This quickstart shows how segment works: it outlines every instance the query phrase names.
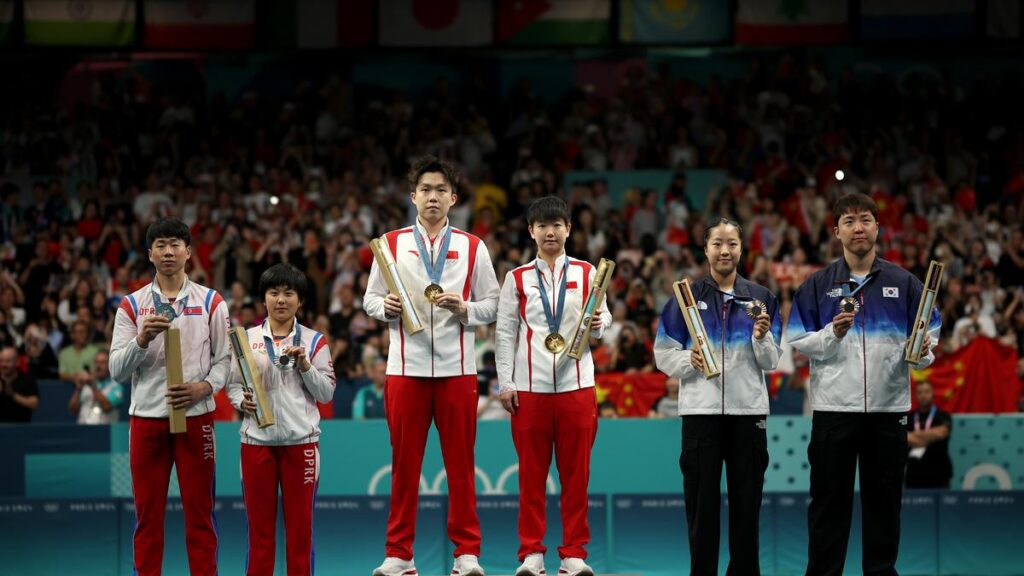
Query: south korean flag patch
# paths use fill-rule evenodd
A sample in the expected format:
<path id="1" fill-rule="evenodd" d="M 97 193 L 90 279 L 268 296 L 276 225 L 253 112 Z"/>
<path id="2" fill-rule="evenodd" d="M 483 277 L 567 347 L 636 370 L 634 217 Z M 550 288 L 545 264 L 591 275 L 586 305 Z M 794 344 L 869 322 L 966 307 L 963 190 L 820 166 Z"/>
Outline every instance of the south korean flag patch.
<path id="1" fill-rule="evenodd" d="M 882 292 L 883 297 L 888 298 L 899 298 L 899 292 L 898 287 L 883 287 Z"/>

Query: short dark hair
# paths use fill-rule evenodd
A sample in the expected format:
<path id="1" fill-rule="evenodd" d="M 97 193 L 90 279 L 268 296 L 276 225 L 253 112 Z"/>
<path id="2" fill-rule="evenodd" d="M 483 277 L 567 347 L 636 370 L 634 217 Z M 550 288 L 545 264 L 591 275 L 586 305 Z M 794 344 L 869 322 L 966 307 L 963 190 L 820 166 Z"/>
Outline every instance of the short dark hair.
<path id="1" fill-rule="evenodd" d="M 147 247 L 152 247 L 153 243 L 158 239 L 165 238 L 173 238 L 182 240 L 187 246 L 191 246 L 191 236 L 188 226 L 180 220 L 175 218 L 162 218 L 152 223 L 147 229 L 146 236 Z"/>
<path id="2" fill-rule="evenodd" d="M 870 212 L 877 221 L 878 217 L 878 210 L 877 205 L 871 197 L 865 194 L 857 192 L 853 192 L 840 197 L 833 206 L 832 212 L 835 225 L 838 226 L 840 220 L 842 216 L 853 213 Z"/>
<path id="3" fill-rule="evenodd" d="M 272 266 L 262 273 L 259 282 L 259 291 L 261 295 L 265 297 L 267 291 L 277 288 L 282 288 L 294 290 L 298 294 L 300 301 L 304 301 L 308 286 L 308 281 L 306 275 L 293 265 L 285 263 L 280 263 Z"/>
<path id="4" fill-rule="evenodd" d="M 560 220 L 566 223 L 570 223 L 570 213 L 567 204 L 562 198 L 549 195 L 537 199 L 532 202 L 528 208 L 527 213 L 527 221 L 530 226 L 540 222 L 555 222 Z"/>
<path id="5" fill-rule="evenodd" d="M 412 165 L 407 175 L 409 185 L 411 190 L 415 191 L 420 179 L 424 174 L 434 172 L 441 173 L 445 178 L 451 188 L 451 193 L 456 194 L 458 187 L 459 175 L 458 171 L 452 163 L 441 159 L 434 155 L 426 155 L 417 159 Z"/>
<path id="6" fill-rule="evenodd" d="M 732 226 L 736 228 L 740 236 L 741 246 L 743 239 L 743 233 L 742 226 L 736 221 L 723 217 L 719 217 L 708 223 L 705 228 L 704 237 L 704 244 L 706 245 L 713 229 L 722 226 Z"/>

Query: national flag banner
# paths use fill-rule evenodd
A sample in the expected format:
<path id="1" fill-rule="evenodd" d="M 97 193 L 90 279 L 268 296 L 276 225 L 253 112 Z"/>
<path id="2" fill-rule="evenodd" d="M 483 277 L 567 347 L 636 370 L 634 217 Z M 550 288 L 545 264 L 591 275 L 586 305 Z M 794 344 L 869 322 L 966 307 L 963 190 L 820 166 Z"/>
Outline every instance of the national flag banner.
<path id="1" fill-rule="evenodd" d="M 254 0 L 144 0 L 144 44 L 147 48 L 197 50 L 240 49 L 253 48 L 255 41 L 255 11 Z"/>
<path id="2" fill-rule="evenodd" d="M 986 27 L 986 35 L 992 38 L 1017 39 L 1022 36 L 1021 32 L 1022 4 L 1024 0 L 989 0 Z"/>
<path id="3" fill-rule="evenodd" d="M 379 6 L 379 41 L 382 46 L 478 46 L 491 44 L 493 40 L 493 11 L 490 1 L 466 0 L 381 0 Z"/>
<path id="4" fill-rule="evenodd" d="M 640 44 L 711 44 L 724 42 L 729 39 L 731 20 L 729 3 L 719 0 L 622 0 L 620 7 L 620 40 L 625 43 Z"/>
<path id="5" fill-rule="evenodd" d="M 14 10 L 14 0 L 0 0 L 0 45 L 4 45 L 10 42 L 13 34 Z"/>
<path id="6" fill-rule="evenodd" d="M 628 374 L 619 372 L 595 374 L 595 385 L 598 402 L 609 401 L 615 403 L 617 415 L 624 417 L 647 417 L 656 401 L 667 393 L 666 384 L 666 376 L 659 372 L 635 373 Z"/>
<path id="7" fill-rule="evenodd" d="M 610 43 L 612 39 L 611 20 L 611 0 L 498 0 L 498 40 L 502 43 L 525 45 L 596 45 Z"/>
<path id="8" fill-rule="evenodd" d="M 936 404 L 942 409 L 952 413 L 1016 413 L 1021 392 L 1021 382 L 1017 376 L 1017 349 L 1001 344 L 998 340 L 978 335 L 966 345 L 954 352 L 938 359 L 929 367 L 923 370 L 912 370 L 912 378 L 915 383 L 926 379 L 932 384 Z"/>
<path id="9" fill-rule="evenodd" d="M 967 38 L 975 35 L 975 0 L 901 0 L 897 2 L 890 0 L 862 0 L 861 8 L 860 37 L 866 40 L 888 40 L 930 38 Z"/>
<path id="10" fill-rule="evenodd" d="M 256 25 L 260 27 L 258 45 L 279 48 L 292 48 L 309 49 L 368 46 L 373 40 L 375 0 L 296 0 L 291 2 L 271 2 L 261 14 Z"/>
<path id="11" fill-rule="evenodd" d="M 132 44 L 135 40 L 136 9 L 134 0 L 24 0 L 24 35 L 26 44 L 56 46 L 124 46 Z"/>
<path id="12" fill-rule="evenodd" d="M 817 44 L 844 43 L 849 40 L 848 9 L 848 0 L 738 0 L 735 39 L 738 44 L 756 45 Z"/>

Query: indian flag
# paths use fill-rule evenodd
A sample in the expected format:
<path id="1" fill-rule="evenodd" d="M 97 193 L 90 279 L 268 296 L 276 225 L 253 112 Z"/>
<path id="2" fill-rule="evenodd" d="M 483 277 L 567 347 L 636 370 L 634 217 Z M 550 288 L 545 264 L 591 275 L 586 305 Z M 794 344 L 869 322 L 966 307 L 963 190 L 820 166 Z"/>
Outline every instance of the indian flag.
<path id="1" fill-rule="evenodd" d="M 145 28 L 144 44 L 147 48 L 196 50 L 217 49 L 250 49 L 255 43 L 255 13 L 254 0 L 144 0 Z"/>
<path id="2" fill-rule="evenodd" d="M 848 0 L 738 0 L 735 37 L 738 44 L 808 44 L 843 43 L 849 39 L 848 15 Z"/>
<path id="3" fill-rule="evenodd" d="M 589 45 L 609 43 L 612 39 L 611 22 L 611 0 L 498 0 L 498 41 L 513 44 L 538 45 Z"/>
<path id="4" fill-rule="evenodd" d="M 131 0 L 24 0 L 24 31 L 26 44 L 35 45 L 116 46 L 125 46 L 134 42 L 136 17 L 135 2 Z"/>

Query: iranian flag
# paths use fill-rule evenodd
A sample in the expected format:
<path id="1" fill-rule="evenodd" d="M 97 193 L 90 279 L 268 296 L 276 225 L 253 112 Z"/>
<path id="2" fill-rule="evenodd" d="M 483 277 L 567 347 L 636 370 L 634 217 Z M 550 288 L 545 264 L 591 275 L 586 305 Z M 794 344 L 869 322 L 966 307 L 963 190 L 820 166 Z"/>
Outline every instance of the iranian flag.
<path id="1" fill-rule="evenodd" d="M 848 41 L 849 37 L 847 0 L 739 0 L 736 18 L 736 41 L 740 44 L 817 44 L 840 43 Z"/>
<path id="2" fill-rule="evenodd" d="M 0 45 L 6 44 L 10 41 L 12 34 L 14 10 L 14 0 L 0 0 Z"/>
<path id="3" fill-rule="evenodd" d="M 503 43 L 533 45 L 591 45 L 611 42 L 611 0 L 498 0 L 499 11 L 498 24 L 498 40 Z"/>
<path id="4" fill-rule="evenodd" d="M 24 30 L 26 43 L 34 45 L 111 46 L 124 46 L 135 42 L 136 3 L 132 0 L 24 0 Z M 7 10 L 0 4 L 0 13 Z M 12 20 L 7 19 L 8 30 Z M 13 7 L 13 2 L 7 2 L 9 6 Z"/>
<path id="5" fill-rule="evenodd" d="M 197 50 L 214 49 L 244 49 L 253 47 L 255 38 L 255 17 L 254 0 L 145 0 L 144 7 L 145 29 L 144 45 L 148 48 Z"/>
<path id="6" fill-rule="evenodd" d="M 493 14 L 490 1 L 470 0 L 381 0 L 379 7 L 380 35 L 380 44 L 390 46 L 475 46 L 491 44 L 493 38 Z"/>

